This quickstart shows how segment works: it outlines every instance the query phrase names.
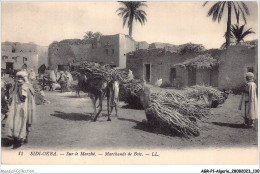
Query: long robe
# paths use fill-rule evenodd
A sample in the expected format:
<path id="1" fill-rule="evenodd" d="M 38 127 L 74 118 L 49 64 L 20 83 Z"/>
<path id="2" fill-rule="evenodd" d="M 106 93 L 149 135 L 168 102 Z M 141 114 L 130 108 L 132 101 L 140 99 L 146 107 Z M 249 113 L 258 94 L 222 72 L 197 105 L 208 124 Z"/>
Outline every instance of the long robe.
<path id="1" fill-rule="evenodd" d="M 248 82 L 245 88 L 245 92 L 242 95 L 239 108 L 240 108 L 245 119 L 246 118 L 252 120 L 258 119 L 258 104 L 256 92 L 257 88 L 256 84 L 253 82 Z"/>
<path id="2" fill-rule="evenodd" d="M 24 83 L 20 89 L 16 87 L 12 95 L 12 102 L 10 107 L 10 111 L 8 115 L 5 127 L 5 134 L 6 138 L 17 138 L 23 140 L 24 140 L 32 128 L 32 126 L 35 120 L 35 106 L 34 95 L 33 97 L 34 92 L 32 86 L 28 83 Z M 18 90 L 22 90 L 21 91 L 22 96 L 25 96 L 25 102 L 21 101 L 19 96 L 18 95 Z"/>

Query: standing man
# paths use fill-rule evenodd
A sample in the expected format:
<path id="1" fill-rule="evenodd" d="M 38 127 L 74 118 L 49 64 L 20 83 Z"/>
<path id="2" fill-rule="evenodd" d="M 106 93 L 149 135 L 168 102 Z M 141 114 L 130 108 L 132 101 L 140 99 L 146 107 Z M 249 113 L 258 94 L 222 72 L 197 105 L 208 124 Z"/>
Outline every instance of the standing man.
<path id="1" fill-rule="evenodd" d="M 32 125 L 35 119 L 35 107 L 34 94 L 34 90 L 31 84 L 29 83 L 28 79 L 28 75 L 25 71 L 21 71 L 16 74 L 16 81 L 14 90 L 12 94 L 11 95 L 12 101 L 10 107 L 10 111 L 6 121 L 5 134 L 6 138 L 15 140 L 14 141 L 14 148 L 18 148 L 19 147 L 23 144 L 28 142 L 28 137 L 29 133 L 32 129 Z"/>
<path id="2" fill-rule="evenodd" d="M 244 90 L 242 94 L 240 103 L 239 108 L 240 111 L 241 109 L 245 120 L 245 125 L 249 127 L 253 127 L 254 126 L 254 122 L 257 118 L 258 120 L 258 108 L 256 90 L 257 92 L 257 87 L 255 83 L 254 82 L 254 75 L 252 72 L 248 72 L 246 75 L 246 84 L 244 88 Z"/>

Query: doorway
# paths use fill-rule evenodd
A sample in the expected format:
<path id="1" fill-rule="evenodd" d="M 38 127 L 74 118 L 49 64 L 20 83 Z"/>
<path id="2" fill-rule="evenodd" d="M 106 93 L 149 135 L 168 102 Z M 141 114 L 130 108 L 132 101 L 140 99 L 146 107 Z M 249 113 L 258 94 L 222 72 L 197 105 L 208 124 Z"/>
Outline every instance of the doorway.
<path id="1" fill-rule="evenodd" d="M 176 78 L 176 68 L 171 68 L 170 73 L 170 82 L 173 83 Z"/>
<path id="2" fill-rule="evenodd" d="M 188 86 L 191 86 L 196 85 L 196 69 L 192 69 L 188 70 Z"/>
<path id="3" fill-rule="evenodd" d="M 11 62 L 6 62 L 6 71 L 7 73 L 5 74 L 9 74 L 13 72 L 13 64 L 15 63 Z"/>
<path id="4" fill-rule="evenodd" d="M 146 82 L 151 82 L 151 64 L 144 64 L 145 69 L 144 72 L 145 74 L 144 75 Z"/>

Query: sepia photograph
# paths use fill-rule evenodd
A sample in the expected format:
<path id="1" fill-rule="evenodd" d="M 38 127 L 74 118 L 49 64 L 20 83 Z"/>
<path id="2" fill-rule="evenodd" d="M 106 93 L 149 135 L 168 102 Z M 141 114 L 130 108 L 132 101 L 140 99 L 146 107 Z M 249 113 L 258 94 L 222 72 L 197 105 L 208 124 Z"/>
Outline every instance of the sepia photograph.
<path id="1" fill-rule="evenodd" d="M 251 1 L 137 1 L 71 2 L 59 1 L 49 2 L 1 1 L 1 164 L 8 164 L 258 164 L 258 12 L 258 1 Z"/>

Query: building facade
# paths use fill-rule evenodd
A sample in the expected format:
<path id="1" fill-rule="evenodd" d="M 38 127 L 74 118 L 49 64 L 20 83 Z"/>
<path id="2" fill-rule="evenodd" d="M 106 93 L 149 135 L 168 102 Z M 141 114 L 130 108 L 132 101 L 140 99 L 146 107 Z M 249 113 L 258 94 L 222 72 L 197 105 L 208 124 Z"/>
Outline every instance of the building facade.
<path id="1" fill-rule="evenodd" d="M 63 65 L 72 64 L 78 62 L 86 61 L 90 61 L 102 64 L 109 64 L 113 66 L 124 68 L 126 67 L 126 54 L 136 50 L 135 42 L 132 38 L 127 35 L 121 34 L 114 35 L 106 35 L 99 37 L 95 38 L 92 40 L 81 40 L 77 39 L 69 40 L 65 40 L 60 42 L 56 42 L 52 43 L 49 47 L 49 53 L 48 58 L 51 69 L 56 69 L 59 65 Z"/>
<path id="2" fill-rule="evenodd" d="M 184 87 L 186 86 L 199 85 L 208 85 L 220 88 L 222 89 L 225 88 L 229 89 L 238 87 L 245 82 L 245 76 L 246 72 L 253 72 L 256 76 L 256 80 L 258 75 L 258 59 L 257 46 L 251 47 L 249 46 L 239 45 L 236 46 L 232 46 L 225 50 L 213 49 L 200 52 L 191 52 L 183 54 L 176 53 L 172 53 L 163 49 L 139 50 L 132 52 L 127 55 L 127 63 L 126 68 L 132 70 L 135 78 L 143 79 L 147 81 L 146 82 L 154 84 L 158 79 L 162 79 L 164 84 L 165 82 L 174 83 L 176 79 L 180 85 Z M 186 69 L 175 65 L 183 62 L 186 60 L 193 59 L 199 55 L 203 55 L 205 54 L 209 54 L 220 63 L 217 67 L 208 69 Z"/>
<path id="3" fill-rule="evenodd" d="M 32 43 L 28 43 L 8 42 L 2 42 L 1 49 L 1 68 L 4 70 L 10 71 L 15 70 L 19 70 L 21 69 L 23 64 L 27 65 L 28 70 L 33 69 L 37 74 L 39 66 L 43 64 L 47 65 L 47 47 L 38 46 L 38 45 Z"/>

